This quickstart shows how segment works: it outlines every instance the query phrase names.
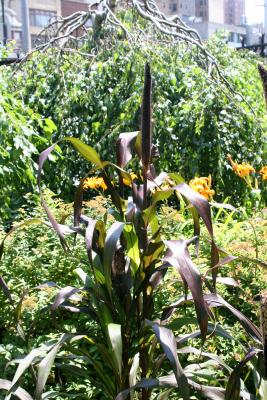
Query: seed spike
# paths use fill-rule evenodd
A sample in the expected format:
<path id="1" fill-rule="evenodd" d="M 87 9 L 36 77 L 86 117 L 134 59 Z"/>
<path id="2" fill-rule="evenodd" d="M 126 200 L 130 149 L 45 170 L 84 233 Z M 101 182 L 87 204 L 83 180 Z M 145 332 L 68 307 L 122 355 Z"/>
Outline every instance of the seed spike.
<path id="1" fill-rule="evenodd" d="M 263 65 L 259 64 L 258 67 L 259 73 L 262 81 L 265 98 L 266 106 L 267 109 L 267 71 L 264 67 Z"/>
<path id="2" fill-rule="evenodd" d="M 150 65 L 146 62 L 145 69 L 145 76 L 143 93 L 142 112 L 142 121 L 141 125 L 142 135 L 142 155 L 141 157 L 144 170 L 146 173 L 149 169 L 151 158 L 152 136 L 152 125 L 151 120 L 152 108 L 151 104 L 152 86 L 152 82 L 150 69 Z"/>

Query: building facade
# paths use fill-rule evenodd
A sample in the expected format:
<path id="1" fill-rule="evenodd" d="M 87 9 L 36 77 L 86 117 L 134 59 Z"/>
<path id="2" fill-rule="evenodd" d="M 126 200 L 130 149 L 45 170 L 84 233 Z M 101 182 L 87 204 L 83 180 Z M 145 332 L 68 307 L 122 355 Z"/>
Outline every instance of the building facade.
<path id="1" fill-rule="evenodd" d="M 1 29 L 2 42 L 4 42 L 4 36 L 6 35 L 7 41 L 14 40 L 16 41 L 16 48 L 27 51 L 34 47 L 38 37 L 38 43 L 46 38 L 39 35 L 40 31 L 54 18 L 58 16 L 66 17 L 77 11 L 86 11 L 90 0 L 10 0 L 4 0 L 4 14 L 6 23 L 6 27 Z"/>
<path id="2" fill-rule="evenodd" d="M 225 0 L 225 9 L 224 20 L 226 24 L 233 25 L 240 25 L 245 22 L 245 0 Z"/>
<path id="3" fill-rule="evenodd" d="M 159 8 L 165 15 L 176 15 L 188 17 L 195 15 L 195 0 L 160 0 L 156 1 Z"/>
<path id="4" fill-rule="evenodd" d="M 246 34 L 245 17 L 245 0 L 165 0 L 157 0 L 161 10 L 167 15 L 177 14 L 191 27 L 198 31 L 202 39 L 206 39 L 219 30 L 223 29 L 229 31 L 229 41 L 231 45 L 237 46 L 241 46 L 242 40 Z"/>
<path id="5" fill-rule="evenodd" d="M 88 5 L 89 1 L 87 0 L 61 0 L 61 15 L 64 17 L 68 16 L 72 14 L 78 10 L 81 11 L 87 11 L 88 9 Z"/>

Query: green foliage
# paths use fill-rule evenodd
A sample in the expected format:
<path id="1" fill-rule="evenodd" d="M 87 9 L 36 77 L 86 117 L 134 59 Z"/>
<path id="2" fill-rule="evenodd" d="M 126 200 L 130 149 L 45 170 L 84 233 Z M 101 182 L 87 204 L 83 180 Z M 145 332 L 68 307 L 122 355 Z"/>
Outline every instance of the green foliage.
<path id="1" fill-rule="evenodd" d="M 55 330 L 51 326 L 50 335 L 45 343 L 38 343 L 32 349 L 29 342 L 31 327 L 27 335 L 21 319 L 22 305 L 36 303 L 32 297 L 26 300 L 24 292 L 16 307 L 8 285 L 1 279 L 1 286 L 10 304 L 15 326 L 28 349 L 28 355 L 13 361 L 18 365 L 12 379 L 0 379 L 0 388 L 21 397 L 32 398 L 18 386 L 19 381 L 25 388 L 22 377 L 26 371 L 32 376 L 35 389 L 29 383 L 28 388 L 36 400 L 50 396 L 48 379 L 54 376 L 53 386 L 54 396 L 88 398 L 85 388 L 80 385 L 81 380 L 90 382 L 89 388 L 96 387 L 96 396 L 101 393 L 100 398 L 121 400 L 130 398 L 130 394 L 139 391 L 142 400 L 169 395 L 171 386 L 177 398 L 189 400 L 195 395 L 210 399 L 238 399 L 240 395 L 247 398 L 261 391 L 266 382 L 258 379 L 265 376 L 262 367 L 262 335 L 258 327 L 219 295 L 216 283 L 225 282 L 218 274 L 221 267 L 232 261 L 216 244 L 211 216 L 211 207 L 207 200 L 185 184 L 179 174 L 171 174 L 171 179 L 165 174 L 156 174 L 150 156 L 152 149 L 147 147 L 151 143 L 150 74 L 148 64 L 146 68 L 142 113 L 142 135 L 137 132 L 121 134 L 117 142 L 117 164 L 105 160 L 95 150 L 78 139 L 66 137 L 62 142 L 68 142 L 91 164 L 104 182 L 111 200 L 111 205 L 103 219 L 94 219 L 82 209 L 84 180 L 80 182 L 75 194 L 73 224 L 67 225 L 68 210 L 55 219 L 42 196 L 42 202 L 49 220 L 45 225 L 53 229 L 58 236 L 63 247 L 76 263 L 75 272 L 79 278 L 80 285 L 61 287 L 52 282 L 30 289 L 40 291 L 46 288 L 58 289 L 51 305 L 47 309 L 47 316 L 61 335 L 55 339 Z M 166 240 L 165 235 L 171 235 L 161 228 L 163 217 L 158 215 L 159 204 L 168 200 L 174 193 L 177 197 L 178 211 L 182 210 L 183 219 L 189 212 L 193 217 L 193 224 L 189 227 L 184 224 L 180 228 L 184 236 L 178 238 L 176 228 L 170 240 Z M 242 352 L 242 359 L 233 369 L 208 348 L 203 352 L 199 339 L 207 346 L 218 346 L 217 337 L 236 342 L 238 350 Z M 230 334 L 218 323 L 221 307 L 241 324 L 244 340 Z M 192 248 L 193 243 L 198 247 L 201 219 L 208 235 L 205 247 L 212 256 L 201 265 Z M 161 293 L 165 276 L 173 279 L 174 287 L 173 295 L 163 301 Z M 53 150 L 52 146 L 40 154 L 39 165 L 39 177 L 47 159 Z M 138 163 L 131 158 L 136 154 L 142 167 L 137 173 L 138 181 L 133 182 L 130 170 Z M 240 379 L 251 370 L 247 363 L 251 361 L 257 379 L 248 381 Z M 8 242 L 10 234 L 20 229 L 17 225 L 4 239 Z M 25 222 L 25 227 L 37 222 L 37 218 Z M 266 268 L 266 263 L 254 260 L 255 264 Z M 85 241 L 85 249 L 81 250 L 79 245 Z M 223 205 L 216 205 L 220 210 L 224 210 Z M 35 316 L 33 325 L 38 324 Z"/>
<path id="2" fill-rule="evenodd" d="M 266 162 L 266 121 L 261 83 L 257 71 L 258 58 L 254 54 L 238 52 L 226 46 L 224 35 L 218 35 L 211 39 L 207 46 L 218 59 L 220 68 L 232 86 L 233 90 L 242 94 L 245 101 L 236 93 L 231 92 L 218 81 L 214 70 L 214 80 L 200 63 L 197 51 L 180 45 L 175 47 L 157 43 L 141 43 L 137 41 L 134 46 L 122 39 L 110 50 L 100 51 L 94 58 L 87 58 L 79 54 L 63 54 L 51 49 L 46 55 L 35 55 L 16 74 L 16 82 L 12 89 L 34 111 L 54 121 L 58 129 L 53 137 L 74 136 L 92 145 L 103 154 L 103 158 L 108 156 L 115 140 L 120 132 L 140 130 L 141 73 L 145 60 L 149 59 L 154 71 L 154 103 L 153 116 L 155 132 L 155 142 L 161 155 L 157 163 L 158 167 L 163 170 L 172 170 L 179 165 L 179 172 L 188 180 L 196 175 L 205 176 L 212 174 L 218 200 L 230 195 L 235 202 L 244 200 L 247 189 L 243 183 L 230 172 L 226 157 L 229 152 L 236 161 L 251 161 L 257 170 Z M 83 163 L 76 160 L 70 150 L 66 148 L 64 160 L 57 162 L 57 175 L 54 174 L 54 165 L 45 169 L 52 189 L 71 199 L 73 194 L 73 181 L 79 176 L 84 176 L 87 172 Z M 65 176 L 66 163 L 73 176 Z"/>
<path id="3" fill-rule="evenodd" d="M 55 128 L 51 120 L 44 119 L 10 91 L 10 82 L 12 79 L 12 71 L 2 68 L 0 82 L 0 114 L 1 112 L 0 125 L 1 132 L 0 139 L 0 185 L 1 189 L 0 198 L 1 207 L 0 212 L 0 218 L 1 224 L 14 218 L 16 211 L 25 200 L 23 197 L 26 193 L 35 189 L 36 185 L 37 159 L 39 151 L 48 143 Z"/>

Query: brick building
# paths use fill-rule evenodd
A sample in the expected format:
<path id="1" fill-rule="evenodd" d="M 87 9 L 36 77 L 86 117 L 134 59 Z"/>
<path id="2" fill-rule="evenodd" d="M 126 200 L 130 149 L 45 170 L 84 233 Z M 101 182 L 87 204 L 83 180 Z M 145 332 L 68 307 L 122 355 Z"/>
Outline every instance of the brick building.
<path id="1" fill-rule="evenodd" d="M 87 0 L 61 0 L 61 15 L 64 17 L 68 16 L 79 10 L 80 11 L 87 11 L 88 9 L 88 5 L 89 1 Z"/>
<path id="2" fill-rule="evenodd" d="M 169 15 L 173 15 L 177 14 L 181 16 L 184 16 L 189 17 L 193 15 L 195 15 L 195 0 L 156 0 L 157 4 L 159 8 L 164 14 Z"/>
<path id="3" fill-rule="evenodd" d="M 18 48 L 24 48 L 25 51 L 30 49 L 35 46 L 36 39 L 42 40 L 42 38 L 38 35 L 42 28 L 46 26 L 54 17 L 61 16 L 66 17 L 77 11 L 86 11 L 90 0 L 12 0 L 4 0 L 5 7 L 4 12 L 5 12 L 7 40 L 16 40 Z M 2 40 L 4 30 L 2 28 Z"/>
<path id="4" fill-rule="evenodd" d="M 224 19 L 226 24 L 235 25 L 240 25 L 242 21 L 242 17 L 244 17 L 245 13 L 245 0 L 225 0 L 225 12 Z"/>

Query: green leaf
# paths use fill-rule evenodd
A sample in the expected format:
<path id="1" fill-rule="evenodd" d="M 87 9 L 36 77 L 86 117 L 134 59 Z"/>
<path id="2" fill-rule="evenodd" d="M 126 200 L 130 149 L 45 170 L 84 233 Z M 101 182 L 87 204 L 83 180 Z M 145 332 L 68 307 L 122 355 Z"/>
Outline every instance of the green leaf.
<path id="1" fill-rule="evenodd" d="M 29 226 L 35 224 L 42 224 L 50 227 L 46 222 L 41 220 L 42 219 L 34 218 L 24 221 L 24 222 L 17 225 L 13 226 L 5 236 L 0 244 L 0 261 L 1 259 L 3 254 L 4 248 L 4 243 L 7 238 L 14 232 L 18 229 Z"/>
<path id="2" fill-rule="evenodd" d="M 127 254 L 128 256 L 131 260 L 131 268 L 133 275 L 134 276 L 139 268 L 140 266 L 140 255 L 138 241 L 138 237 L 135 231 L 133 224 L 125 224 L 124 229 L 124 235 L 126 239 L 127 247 Z"/>
<path id="3" fill-rule="evenodd" d="M 87 160 L 101 168 L 103 168 L 103 165 L 101 160 L 98 154 L 95 149 L 88 145 L 84 143 L 79 139 L 71 137 L 66 137 L 62 140 L 65 140 L 71 143 L 82 156 Z"/>
<path id="4" fill-rule="evenodd" d="M 122 344 L 121 329 L 121 325 L 112 323 L 111 323 L 107 325 L 108 331 L 108 333 L 111 345 L 113 352 L 112 354 L 116 361 L 117 366 L 118 368 L 119 374 L 121 377 L 122 369 Z"/>
<path id="5" fill-rule="evenodd" d="M 242 371 L 244 367 L 260 350 L 253 348 L 251 348 L 242 360 L 232 372 L 229 379 L 227 384 L 225 396 L 225 400 L 238 400 L 240 399 L 241 379 L 240 381 Z"/>

